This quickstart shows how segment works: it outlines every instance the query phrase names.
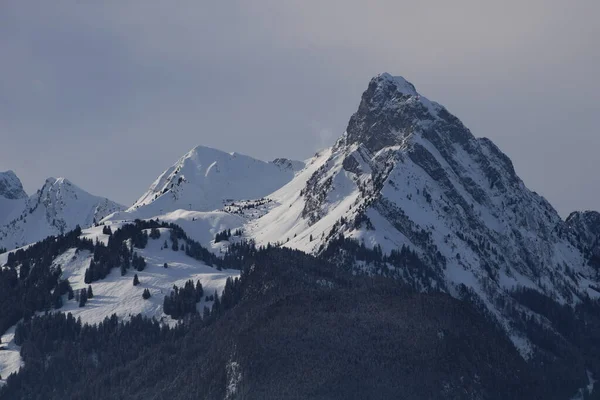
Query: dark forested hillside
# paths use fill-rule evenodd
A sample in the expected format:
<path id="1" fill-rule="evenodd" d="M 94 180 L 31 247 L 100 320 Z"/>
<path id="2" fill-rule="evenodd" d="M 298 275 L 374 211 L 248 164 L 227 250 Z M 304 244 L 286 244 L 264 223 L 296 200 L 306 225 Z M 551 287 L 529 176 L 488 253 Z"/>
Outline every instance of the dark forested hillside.
<path id="1" fill-rule="evenodd" d="M 176 329 L 162 328 L 154 322 L 138 318 L 124 324 L 112 318 L 96 327 L 85 326 L 65 315 L 35 317 L 17 328 L 25 365 L 20 374 L 11 377 L 0 395 L 1 399 L 108 399 L 224 399 L 357 399 L 422 398 L 545 399 L 560 398 L 548 390 L 547 378 L 528 367 L 505 336 L 469 305 L 443 294 L 419 294 L 389 279 L 356 277 L 342 269 L 303 253 L 286 249 L 270 248 L 254 251 L 252 266 L 243 271 L 241 280 L 230 280 L 211 312 L 188 320 Z"/>
<path id="2" fill-rule="evenodd" d="M 20 345 L 24 367 L 0 389 L 0 399 L 332 399 L 442 398 L 447 399 L 568 399 L 587 384 L 586 375 L 600 376 L 600 303 L 587 298 L 576 306 L 562 305 L 534 289 L 518 288 L 511 293 L 511 300 L 496 304 L 510 316 L 515 330 L 523 333 L 534 346 L 530 358 L 524 359 L 474 291 L 464 285 L 455 298 L 445 294 L 438 270 L 422 261 L 418 254 L 406 246 L 385 255 L 378 246 L 371 249 L 356 241 L 339 236 L 317 257 L 295 250 L 270 246 L 259 248 L 248 242 L 235 243 L 219 258 L 189 238 L 179 226 L 151 221 L 138 221 L 109 232 L 108 245 L 79 238 L 79 230 L 43 241 L 10 255 L 0 275 L 2 310 L 0 321 L 5 329 L 22 319 L 15 330 L 15 344 Z M 149 237 L 156 240 L 159 228 L 170 228 L 171 241 L 190 256 L 219 268 L 241 267 L 241 278 L 228 279 L 222 294 L 204 292 L 201 282 L 189 280 L 164 297 L 163 312 L 180 322 L 171 328 L 140 316 L 123 321 L 114 316 L 95 326 L 86 325 L 67 314 L 47 312 L 61 307 L 61 295 L 73 291 L 51 260 L 69 248 L 91 251 L 93 258 L 85 277 L 92 281 L 100 280 L 113 268 L 144 270 L 143 262 L 134 249 L 144 249 Z M 205 297 L 211 307 L 197 313 L 197 303 Z M 139 301 L 146 301 L 151 294 L 146 288 Z M 598 398 L 597 392 L 585 398 Z"/>

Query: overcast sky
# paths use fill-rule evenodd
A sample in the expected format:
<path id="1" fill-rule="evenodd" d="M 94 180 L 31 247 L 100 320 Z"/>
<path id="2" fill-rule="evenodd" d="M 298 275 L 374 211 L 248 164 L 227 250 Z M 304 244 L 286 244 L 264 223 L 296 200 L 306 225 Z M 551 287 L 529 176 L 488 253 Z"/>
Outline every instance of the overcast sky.
<path id="1" fill-rule="evenodd" d="M 0 5 L 0 170 L 14 169 L 30 194 L 40 187 L 47 176 L 65 176 L 84 189 L 129 205 L 140 196 L 160 173 L 198 143 L 267 160 L 277 157 L 304 159 L 332 143 L 343 132 L 370 78 L 383 71 L 406 77 L 423 95 L 444 105 L 477 135 L 489 137 L 513 160 L 518 173 L 530 188 L 542 194 L 564 215 L 575 209 L 600 209 L 600 175 L 598 171 L 600 136 L 597 119 L 600 114 L 600 0 L 438 1 L 266 0 L 184 1 L 115 0 L 41 1 L 1 0 Z"/>

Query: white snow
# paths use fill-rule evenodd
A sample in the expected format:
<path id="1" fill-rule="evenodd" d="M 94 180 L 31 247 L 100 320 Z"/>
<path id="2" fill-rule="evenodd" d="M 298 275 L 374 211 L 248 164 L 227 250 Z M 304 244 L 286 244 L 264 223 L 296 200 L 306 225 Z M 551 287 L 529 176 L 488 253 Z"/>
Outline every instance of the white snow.
<path id="1" fill-rule="evenodd" d="M 0 379 L 0 386 L 4 384 L 9 375 L 19 370 L 23 365 L 20 355 L 20 347 L 14 343 L 14 335 L 16 326 L 13 326 L 2 335 L 0 341 L 0 375 L 3 379 Z"/>
<path id="2" fill-rule="evenodd" d="M 145 219 L 179 209 L 198 211 L 212 211 L 222 208 L 225 203 L 236 200 L 260 198 L 269 194 L 291 180 L 302 164 L 295 162 L 284 163 L 266 162 L 237 153 L 229 153 L 203 146 L 198 146 L 189 152 L 157 178 L 146 193 L 139 198 L 132 207 L 125 212 L 111 217 L 113 220 L 138 218 Z"/>

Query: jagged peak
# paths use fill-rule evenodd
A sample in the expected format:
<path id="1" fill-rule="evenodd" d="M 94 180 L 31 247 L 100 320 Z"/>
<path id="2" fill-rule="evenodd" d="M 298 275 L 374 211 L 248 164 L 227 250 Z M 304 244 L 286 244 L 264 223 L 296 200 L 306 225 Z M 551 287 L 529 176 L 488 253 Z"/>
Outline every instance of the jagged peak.
<path id="1" fill-rule="evenodd" d="M 393 84 L 399 92 L 406 95 L 413 96 L 419 96 L 419 94 L 416 90 L 415 86 L 411 83 L 401 76 L 393 76 L 386 72 L 384 72 L 373 78 L 373 80 Z"/>
<path id="2" fill-rule="evenodd" d="M 4 172 L 0 172 L 0 196 L 4 197 L 8 199 L 17 199 L 26 198 L 27 195 L 23 188 L 22 184 L 20 180 L 17 176 L 12 170 L 9 170 Z"/>
<path id="3" fill-rule="evenodd" d="M 63 184 L 72 185 L 72 181 L 71 183 L 67 178 L 61 177 L 56 178 L 54 177 L 49 177 L 45 180 L 45 184 L 46 183 L 54 185 L 58 184 L 61 185 Z"/>
<path id="4" fill-rule="evenodd" d="M 54 178 L 56 177 L 47 177 L 43 185 L 39 190 L 39 192 L 60 190 L 63 188 L 68 188 L 72 190 L 77 190 L 85 192 L 85 191 L 74 184 L 66 178 L 62 177 Z"/>
<path id="5" fill-rule="evenodd" d="M 363 143 L 371 152 L 376 152 L 385 147 L 401 144 L 402 138 L 420 128 L 429 125 L 441 119 L 450 118 L 443 107 L 418 93 L 414 85 L 401 76 L 393 76 L 388 73 L 382 73 L 371 79 L 367 88 L 363 94 L 357 112 L 351 117 L 346 130 L 346 143 Z"/>
<path id="6" fill-rule="evenodd" d="M 585 210 L 583 211 L 575 211 L 570 213 L 567 217 L 565 221 L 568 224 L 573 224 L 578 222 L 591 223 L 597 225 L 600 232 L 600 213 L 596 211 L 592 210 Z"/>

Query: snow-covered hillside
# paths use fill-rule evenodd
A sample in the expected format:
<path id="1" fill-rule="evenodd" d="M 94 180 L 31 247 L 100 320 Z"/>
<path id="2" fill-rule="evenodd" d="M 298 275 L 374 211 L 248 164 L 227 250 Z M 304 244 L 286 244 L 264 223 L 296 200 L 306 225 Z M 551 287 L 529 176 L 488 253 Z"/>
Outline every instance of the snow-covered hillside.
<path id="1" fill-rule="evenodd" d="M 267 195 L 291 180 L 297 171 L 303 168 L 303 162 L 278 159 L 272 162 L 266 162 L 238 153 L 228 153 L 199 145 L 190 151 L 157 178 L 146 193 L 141 196 L 126 212 L 111 216 L 111 220 L 138 218 L 149 218 L 180 209 L 196 211 L 211 211 L 216 210 L 233 201 L 247 199 L 257 199 Z"/>
<path id="2" fill-rule="evenodd" d="M 122 277 L 119 268 L 113 268 L 106 277 L 90 284 L 85 283 L 85 273 L 93 259 L 93 254 L 86 250 L 70 249 L 54 258 L 51 268 L 63 271 L 60 278 L 68 280 L 72 289 L 77 293 L 91 285 L 94 297 L 87 300 L 85 307 L 80 307 L 76 297 L 68 301 L 67 295 L 63 296 L 63 306 L 55 312 L 71 313 L 75 318 L 80 318 L 85 323 L 95 324 L 114 314 L 124 319 L 140 314 L 171 325 L 177 322 L 163 312 L 164 297 L 170 294 L 174 285 L 182 288 L 188 280 L 201 283 L 205 294 L 196 306 L 200 313 L 205 306 L 212 307 L 213 297 L 207 300 L 207 296 L 221 295 L 228 277 L 239 277 L 239 270 L 221 270 L 188 256 L 185 251 L 173 251 L 169 228 L 159 228 L 160 237 L 150 238 L 145 248 L 135 250 L 136 254 L 144 258 L 146 265 L 142 271 L 130 270 Z M 2 345 L 6 348 L 0 352 L 0 375 L 5 379 L 10 373 L 18 371 L 22 364 L 19 354 L 19 347 L 14 344 L 14 326 L 2 336 Z M 80 237 L 108 244 L 109 235 L 103 233 L 104 225 L 83 230 Z M 0 254 L 0 268 L 7 263 L 9 253 Z M 122 222 L 105 224 L 114 231 L 123 226 Z M 151 297 L 145 300 L 142 295 L 146 288 L 150 291 Z M 211 229 L 204 223 L 202 227 L 212 239 Z M 139 279 L 139 285 L 133 286 L 133 278 L 136 273 Z"/>
<path id="3" fill-rule="evenodd" d="M 247 220 L 244 216 L 239 214 L 220 210 L 203 212 L 182 210 L 175 210 L 164 214 L 154 215 L 148 219 L 157 219 L 164 222 L 176 224 L 184 229 L 189 237 L 200 243 L 203 246 L 214 251 L 216 254 L 221 253 L 226 250 L 225 243 L 215 244 L 214 241 L 216 234 L 228 229 L 232 230 L 243 229 Z M 108 224 L 115 222 L 120 223 L 133 221 L 129 219 L 116 219 L 114 222 L 115 214 L 102 221 Z M 117 213 L 118 216 L 130 216 L 130 213 Z"/>
<path id="4" fill-rule="evenodd" d="M 23 197 L 24 192 L 20 192 L 17 199 L 0 199 L 0 217 L 5 213 L 4 223 L 0 228 L 0 247 L 11 249 L 38 241 L 48 236 L 63 233 L 73 229 L 78 225 L 82 227 L 88 227 L 110 214 L 123 209 L 124 207 L 105 198 L 92 195 L 83 190 L 64 178 L 48 178 L 41 189 L 28 198 Z M 10 203 L 10 210 L 6 204 Z"/>
<path id="5" fill-rule="evenodd" d="M 160 229 L 161 237 L 156 239 L 150 239 L 145 249 L 136 249 L 137 254 L 145 259 L 147 264 L 143 271 L 131 271 L 122 277 L 118 268 L 114 268 L 106 278 L 92 283 L 94 297 L 87 302 L 85 307 L 79 307 L 75 300 L 67 301 L 60 311 L 72 313 L 76 318 L 80 316 L 83 322 L 97 323 L 114 314 L 122 318 L 141 314 L 171 323 L 172 319 L 164 314 L 162 309 L 164 297 L 169 294 L 175 284 L 182 288 L 187 280 L 200 281 L 207 295 L 222 292 L 227 278 L 239 276 L 239 270 L 218 270 L 188 256 L 182 251 L 172 251 L 169 236 L 169 229 Z M 74 291 L 89 287 L 84 281 L 85 270 L 89 267 L 92 258 L 89 252 L 72 249 L 54 259 L 54 265 L 62 267 L 62 279 L 68 279 Z M 102 234 L 102 226 L 82 231 L 83 236 L 106 241 L 108 236 Z M 204 298 L 197 304 L 199 312 L 206 305 L 211 306 L 212 302 L 206 302 Z M 147 288 L 153 296 L 147 300 L 142 299 L 142 291 Z M 136 286 L 132 285 L 134 273 L 138 275 L 140 284 Z M 169 248 L 162 248 L 165 241 L 169 243 Z M 114 225 L 112 229 L 117 229 L 118 225 Z M 166 262 L 169 268 L 163 267 Z"/>

